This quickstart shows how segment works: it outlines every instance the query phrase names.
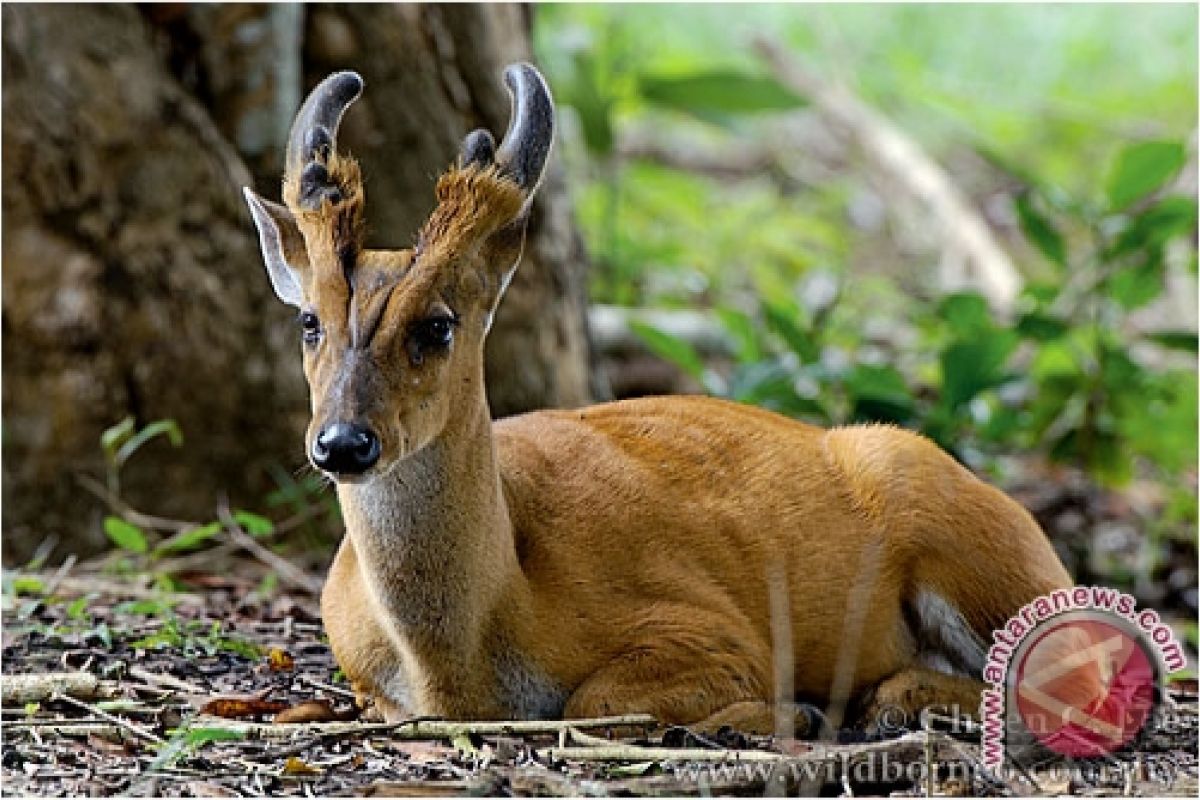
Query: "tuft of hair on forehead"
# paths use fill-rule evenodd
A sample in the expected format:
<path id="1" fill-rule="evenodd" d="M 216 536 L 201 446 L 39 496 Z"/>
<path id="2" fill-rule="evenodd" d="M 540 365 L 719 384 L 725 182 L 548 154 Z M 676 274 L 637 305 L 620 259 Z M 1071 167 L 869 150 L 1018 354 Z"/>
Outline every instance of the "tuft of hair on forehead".
<path id="1" fill-rule="evenodd" d="M 318 273 L 335 267 L 341 270 L 349 283 L 352 269 L 362 248 L 365 231 L 364 205 L 365 195 L 360 166 L 354 158 L 333 153 L 328 154 L 325 164 L 331 180 L 339 189 L 342 198 L 335 203 L 323 197 L 318 208 L 306 208 L 300 204 L 300 176 L 290 174 L 285 176 L 282 195 L 285 203 L 294 216 L 304 236 L 311 262 Z"/>
<path id="2" fill-rule="evenodd" d="M 424 254 L 435 253 L 441 257 L 466 253 L 503 227 L 514 221 L 521 213 L 527 199 L 525 193 L 512 179 L 507 177 L 494 165 L 484 166 L 471 164 L 453 167 L 439 179 L 436 189 L 437 206 L 418 235 L 418 251 Z"/>

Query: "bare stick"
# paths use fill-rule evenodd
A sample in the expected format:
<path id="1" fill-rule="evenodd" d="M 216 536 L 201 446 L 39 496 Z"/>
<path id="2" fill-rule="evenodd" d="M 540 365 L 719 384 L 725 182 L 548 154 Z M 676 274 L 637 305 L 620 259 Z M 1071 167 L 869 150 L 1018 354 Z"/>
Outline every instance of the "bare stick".
<path id="1" fill-rule="evenodd" d="M 652 716 L 641 714 L 597 718 L 562 720 L 466 721 L 431 720 L 427 719 L 408 720 L 396 723 L 368 723 L 348 722 L 284 724 L 256 723 L 205 716 L 195 717 L 193 726 L 216 727 L 268 739 L 289 738 L 298 735 L 387 735 L 404 740 L 450 739 L 459 735 L 554 734 L 571 728 L 588 729 L 615 727 L 632 727 L 643 728 L 658 725 Z"/>
<path id="2" fill-rule="evenodd" d="M 56 694 L 53 699 L 60 700 L 65 702 L 131 732 L 138 737 L 160 745 L 166 743 L 163 739 L 152 733 L 128 721 L 97 708 L 95 706 L 63 694 Z"/>
<path id="3" fill-rule="evenodd" d="M 89 699 L 100 696 L 100 682 L 96 676 L 86 672 L 63 672 L 65 673 L 17 674 L 4 676 L 0 690 L 0 699 L 5 706 L 41 702 L 51 698 L 55 695 L 68 695 Z"/>
<path id="4" fill-rule="evenodd" d="M 281 580 L 312 595 L 320 595 L 323 585 L 322 581 L 312 577 L 247 534 L 230 512 L 227 503 L 223 498 L 218 509 L 218 515 L 235 544 L 251 553 L 253 556 L 276 572 Z"/>
<path id="5" fill-rule="evenodd" d="M 59 586 L 73 567 L 77 560 L 77 556 L 72 553 L 67 556 L 61 565 L 44 587 L 44 594 L 48 597 L 53 596 Z"/>
<path id="6" fill-rule="evenodd" d="M 352 691 L 321 682 L 302 674 L 299 678 L 299 682 L 314 688 L 320 689 L 324 691 L 353 701 L 357 699 L 356 694 Z"/>
<path id="7" fill-rule="evenodd" d="M 154 673 L 139 667 L 130 667 L 129 672 L 130 676 L 137 678 L 152 686 L 163 687 L 193 695 L 208 695 L 210 691 L 167 674 Z"/>
<path id="8" fill-rule="evenodd" d="M 106 504 L 113 512 L 135 525 L 144 528 L 167 531 L 181 531 L 197 527 L 197 523 L 172 519 L 145 514 L 134 509 L 114 494 L 104 485 L 90 476 L 84 474 L 76 475 L 77 480 L 84 488 Z"/>
<path id="9" fill-rule="evenodd" d="M 719 750 L 684 748 L 650 747 L 610 742 L 607 746 L 597 746 L 550 748 L 537 751 L 537 755 L 550 761 L 644 761 L 649 762 L 672 761 L 707 762 L 782 762 L 789 759 L 778 753 L 756 750 Z"/>

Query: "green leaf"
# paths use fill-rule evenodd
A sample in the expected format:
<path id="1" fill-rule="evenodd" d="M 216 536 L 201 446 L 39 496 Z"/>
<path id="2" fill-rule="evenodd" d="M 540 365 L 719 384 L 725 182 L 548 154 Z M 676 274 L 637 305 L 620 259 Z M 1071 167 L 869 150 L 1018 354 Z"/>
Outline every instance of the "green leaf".
<path id="1" fill-rule="evenodd" d="M 1118 155 L 1108 178 L 1107 194 L 1111 210 L 1120 211 L 1157 190 L 1177 174 L 1186 162 L 1186 149 L 1182 143 L 1174 141 L 1148 141 L 1127 146 Z"/>
<path id="2" fill-rule="evenodd" d="M 251 536 L 258 537 L 268 536 L 274 532 L 275 528 L 274 523 L 269 519 L 260 515 L 244 510 L 238 510 L 233 513 L 235 519 Z"/>
<path id="3" fill-rule="evenodd" d="M 1146 338 L 1166 348 L 1194 353 L 1199 351 L 1197 333 L 1185 331 L 1161 331 L 1149 334 Z"/>
<path id="4" fill-rule="evenodd" d="M 31 575 L 18 575 L 12 581 L 12 591 L 17 595 L 40 595 L 45 593 L 45 584 L 39 577 Z"/>
<path id="5" fill-rule="evenodd" d="M 819 360 L 820 348 L 813 335 L 801 327 L 796 321 L 796 316 L 787 309 L 779 305 L 767 303 L 762 307 L 769 328 L 784 340 L 789 348 L 800 358 L 801 363 L 813 363 Z"/>
<path id="6" fill-rule="evenodd" d="M 117 448 L 134 433 L 136 424 L 134 416 L 127 416 L 118 423 L 106 429 L 101 436 L 101 444 L 104 451 L 109 460 L 115 459 Z"/>
<path id="7" fill-rule="evenodd" d="M 612 152 L 614 140 L 612 121 L 613 100 L 601 91 L 596 79 L 597 66 L 591 53 L 581 52 L 575 56 L 574 80 L 567 85 L 564 100 L 576 110 L 582 130 L 585 144 L 590 152 L 599 156 L 605 156 Z"/>
<path id="8" fill-rule="evenodd" d="M 674 364 L 696 380 L 701 380 L 705 370 L 703 360 L 691 344 L 680 338 L 639 321 L 631 321 L 630 329 L 645 343 L 652 353 Z"/>
<path id="9" fill-rule="evenodd" d="M 731 308 L 719 308 L 716 313 L 723 326 L 731 334 L 736 346 L 736 359 L 742 363 L 750 363 L 762 360 L 762 352 L 759 342 L 757 328 L 754 322 L 748 315 Z"/>
<path id="10" fill-rule="evenodd" d="M 117 612 L 121 614 L 147 616 L 165 616 L 169 615 L 175 602 L 165 599 L 145 598 L 138 600 L 126 601 L 119 604 L 115 607 Z"/>
<path id="11" fill-rule="evenodd" d="M 938 306 L 937 314 L 960 337 L 967 338 L 984 335 L 993 329 L 991 314 L 985 298 L 977 292 L 964 291 L 951 294 L 942 299 Z"/>
<path id="12" fill-rule="evenodd" d="M 1019 334 L 1027 338 L 1041 342 L 1053 341 L 1062 337 L 1068 333 L 1070 328 L 1067 322 L 1052 316 L 1037 311 L 1022 314 L 1017 323 L 1016 329 Z"/>
<path id="13" fill-rule="evenodd" d="M 641 95 L 648 101 L 660 106 L 701 116 L 787 110 L 804 106 L 806 101 L 770 77 L 751 75 L 730 70 L 698 73 L 680 77 L 644 76 L 639 83 Z"/>
<path id="14" fill-rule="evenodd" d="M 159 631 L 130 643 L 131 648 L 150 650 L 162 648 L 181 648 L 184 644 L 184 639 L 173 619 L 168 619 L 162 626 Z"/>
<path id="15" fill-rule="evenodd" d="M 954 342 L 943 351 L 940 359 L 942 370 L 942 404 L 949 409 L 955 410 L 970 402 L 980 392 L 1004 383 L 1008 378 L 1003 368 L 1018 342 L 1017 334 L 1007 331 L 995 331 L 987 336 Z"/>
<path id="16" fill-rule="evenodd" d="M 1122 269 L 1114 273 L 1107 281 L 1108 292 L 1114 300 L 1126 310 L 1132 310 L 1144 306 L 1159 296 L 1164 289 L 1164 265 L 1157 253 L 1148 253 L 1147 258 L 1143 263 Z"/>
<path id="17" fill-rule="evenodd" d="M 1143 248 L 1152 249 L 1160 248 L 1175 237 L 1190 234 L 1195 230 L 1198 212 L 1196 201 L 1191 198 L 1172 196 L 1164 198 L 1133 217 L 1129 225 L 1123 230 L 1109 249 L 1108 254 L 1110 258 L 1129 253 Z"/>
<path id="18" fill-rule="evenodd" d="M 87 615 L 87 608 L 92 599 L 90 596 L 85 596 L 76 599 L 67 605 L 66 610 L 67 617 L 73 620 L 83 620 Z"/>
<path id="19" fill-rule="evenodd" d="M 892 366 L 857 364 L 844 380 L 853 402 L 852 419 L 858 421 L 905 422 L 912 416 L 915 408 L 914 400 L 902 374 Z"/>
<path id="20" fill-rule="evenodd" d="M 796 375 L 777 360 L 769 360 L 755 363 L 741 364 L 734 370 L 728 395 L 739 402 L 760 406 L 790 416 L 813 416 L 828 422 L 829 416 L 816 397 L 803 396 L 796 390 Z"/>
<path id="21" fill-rule="evenodd" d="M 1047 258 L 1060 266 L 1066 266 L 1067 256 L 1065 241 L 1062 235 L 1050 220 L 1035 207 L 1035 199 L 1031 193 L 1025 192 L 1017 196 L 1015 205 L 1021 229 L 1028 241 L 1033 245 Z"/>
<path id="22" fill-rule="evenodd" d="M 156 437 L 165 435 L 174 447 L 182 446 L 183 440 L 182 432 L 174 419 L 165 419 L 150 423 L 131 437 L 121 445 L 114 458 L 115 463 L 119 466 L 125 463 L 134 453 L 148 442 Z"/>
<path id="23" fill-rule="evenodd" d="M 185 552 L 196 549 L 223 529 L 221 522 L 212 522 L 205 525 L 191 528 L 180 532 L 159 544 L 154 550 L 153 554 L 157 557 L 167 554 Z"/>
<path id="24" fill-rule="evenodd" d="M 162 748 L 149 766 L 150 771 L 161 769 L 172 765 L 185 755 L 198 749 L 211 742 L 240 740 L 245 738 L 244 732 L 231 729 L 208 727 L 179 730 Z"/>
<path id="25" fill-rule="evenodd" d="M 112 516 L 106 516 L 103 522 L 104 531 L 110 540 L 119 547 L 127 551 L 141 554 L 147 552 L 148 544 L 144 532 L 138 527 L 118 517 Z"/>

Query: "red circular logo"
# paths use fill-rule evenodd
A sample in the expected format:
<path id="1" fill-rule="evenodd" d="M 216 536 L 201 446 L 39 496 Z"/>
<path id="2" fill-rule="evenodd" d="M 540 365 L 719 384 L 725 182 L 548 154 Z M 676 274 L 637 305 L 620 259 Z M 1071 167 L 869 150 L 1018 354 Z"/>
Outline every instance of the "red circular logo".
<path id="1" fill-rule="evenodd" d="M 1157 695 L 1158 671 L 1141 635 L 1114 616 L 1079 613 L 1057 617 L 1036 629 L 1016 666 L 1015 680 L 1011 683 L 1018 713 L 1023 724 L 1041 743 L 1058 754 L 1074 757 L 1095 757 L 1117 750 L 1135 737 L 1153 714 Z"/>

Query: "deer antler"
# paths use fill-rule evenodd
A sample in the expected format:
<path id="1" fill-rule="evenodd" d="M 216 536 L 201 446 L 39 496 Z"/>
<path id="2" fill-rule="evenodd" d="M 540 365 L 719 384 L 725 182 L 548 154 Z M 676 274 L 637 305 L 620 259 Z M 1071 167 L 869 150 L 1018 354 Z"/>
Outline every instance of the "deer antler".
<path id="1" fill-rule="evenodd" d="M 527 63 L 510 65 L 505 71 L 505 83 L 511 97 L 511 111 L 508 129 L 498 150 L 490 133 L 482 129 L 474 130 L 464 139 L 461 151 L 461 163 L 464 167 L 473 164 L 483 167 L 495 164 L 528 195 L 532 195 L 540 181 L 554 137 L 554 108 L 550 93 L 542 77 L 534 67 Z"/>
<path id="2" fill-rule="evenodd" d="M 335 203 L 344 198 L 342 188 L 332 173 L 331 162 L 336 153 L 336 138 L 341 119 L 347 109 L 362 93 L 364 82 L 360 75 L 351 71 L 342 71 L 329 76 L 314 88 L 297 114 L 289 136 L 286 159 L 286 173 L 289 180 L 299 179 L 297 204 L 307 210 L 318 210 L 325 198 Z"/>

